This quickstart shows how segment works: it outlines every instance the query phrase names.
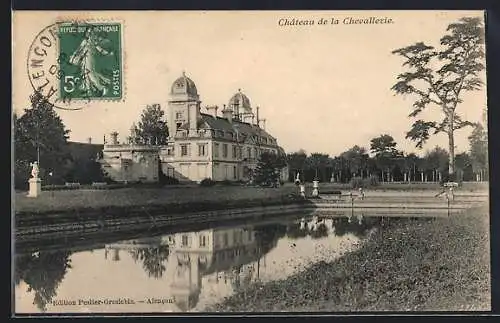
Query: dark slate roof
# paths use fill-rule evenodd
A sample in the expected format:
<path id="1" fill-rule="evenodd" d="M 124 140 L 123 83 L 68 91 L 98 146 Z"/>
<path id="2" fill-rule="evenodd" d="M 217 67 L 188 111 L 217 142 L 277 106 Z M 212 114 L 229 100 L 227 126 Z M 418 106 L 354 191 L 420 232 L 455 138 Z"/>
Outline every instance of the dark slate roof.
<path id="1" fill-rule="evenodd" d="M 197 89 L 195 83 L 188 77 L 187 77 L 184 72 L 183 75 L 175 80 L 172 85 L 171 89 L 171 93 L 173 94 L 177 94 L 181 93 L 188 94 L 197 95 Z"/>
<path id="2" fill-rule="evenodd" d="M 251 104 L 249 98 L 239 90 L 236 94 L 233 95 L 229 101 L 229 105 L 228 103 L 230 109 L 233 109 L 234 105 L 238 106 L 240 110 L 240 112 L 251 112 Z"/>
<path id="3" fill-rule="evenodd" d="M 226 118 L 217 116 L 217 117 L 208 114 L 200 113 L 201 117 L 198 123 L 198 129 L 206 129 L 221 130 L 229 132 L 238 133 L 241 141 L 245 141 L 254 136 L 259 136 L 266 138 L 277 140 L 263 129 L 255 125 L 254 125 L 236 120 L 229 122 Z M 188 130 L 190 124 L 186 123 L 179 128 L 184 130 Z"/>

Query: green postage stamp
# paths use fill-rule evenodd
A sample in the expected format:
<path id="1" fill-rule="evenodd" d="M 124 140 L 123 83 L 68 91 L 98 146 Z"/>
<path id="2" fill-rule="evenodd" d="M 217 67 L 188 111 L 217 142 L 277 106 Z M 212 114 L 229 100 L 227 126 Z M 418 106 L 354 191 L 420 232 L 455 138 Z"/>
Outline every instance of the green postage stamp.
<path id="1" fill-rule="evenodd" d="M 121 36 L 122 32 L 122 27 L 120 23 L 108 23 L 104 22 L 92 23 L 88 22 L 80 23 L 70 22 L 60 24 L 58 29 L 59 43 L 60 87 L 60 99 L 64 100 L 95 99 L 121 99 L 123 95 L 122 42 Z"/>

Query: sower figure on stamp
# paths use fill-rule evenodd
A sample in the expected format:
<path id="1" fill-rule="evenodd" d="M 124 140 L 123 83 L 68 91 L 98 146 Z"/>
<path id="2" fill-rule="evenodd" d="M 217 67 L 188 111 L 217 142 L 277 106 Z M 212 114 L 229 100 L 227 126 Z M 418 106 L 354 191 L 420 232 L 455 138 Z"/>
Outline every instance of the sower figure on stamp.
<path id="1" fill-rule="evenodd" d="M 106 96 L 107 87 L 111 82 L 111 80 L 100 73 L 96 71 L 94 60 L 96 55 L 100 55 L 107 56 L 114 55 L 114 53 L 103 48 L 107 44 L 111 41 L 101 36 L 99 36 L 89 28 L 88 28 L 82 41 L 77 49 L 70 57 L 69 62 L 73 65 L 79 66 L 82 74 L 82 78 L 81 89 L 88 92 L 97 91 Z"/>

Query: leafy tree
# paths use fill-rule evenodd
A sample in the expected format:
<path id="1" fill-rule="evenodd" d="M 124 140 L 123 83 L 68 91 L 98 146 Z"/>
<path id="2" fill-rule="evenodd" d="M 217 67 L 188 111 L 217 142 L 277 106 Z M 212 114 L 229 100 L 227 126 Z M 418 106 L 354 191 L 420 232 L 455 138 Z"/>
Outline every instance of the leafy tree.
<path id="1" fill-rule="evenodd" d="M 303 172 L 306 164 L 307 156 L 306 152 L 302 150 L 300 150 L 300 151 L 288 154 L 286 158 L 289 169 L 292 175 L 292 176 L 296 176 L 295 174 L 299 171 L 301 174 L 301 176 L 304 176 Z M 296 178 L 292 178 L 293 181 Z"/>
<path id="2" fill-rule="evenodd" d="M 40 94 L 37 92 L 30 97 L 31 101 L 31 107 L 25 109 L 24 114 L 20 117 L 14 117 L 15 128 L 14 139 L 14 152 L 16 164 L 15 175 L 21 177 L 16 182 L 16 187 L 22 186 L 30 176 L 29 171 L 31 162 L 40 161 L 40 176 L 43 180 L 50 171 L 63 177 L 66 171 L 65 167 L 70 158 L 69 152 L 67 148 L 68 135 L 70 131 L 65 129 L 63 122 L 54 110 L 53 105 L 49 102 Z"/>
<path id="3" fill-rule="evenodd" d="M 161 108 L 159 104 L 154 104 L 150 105 L 147 105 L 141 114 L 141 118 L 138 124 L 132 126 L 135 131 L 135 135 L 131 139 L 136 143 L 141 143 L 145 144 L 149 143 L 162 145 L 167 143 L 168 133 L 168 129 L 166 121 L 164 119 L 164 112 Z"/>
<path id="4" fill-rule="evenodd" d="M 376 157 L 385 156 L 389 156 L 391 157 L 395 155 L 397 151 L 396 148 L 397 144 L 392 136 L 387 134 L 383 134 L 370 140 L 370 150 Z"/>
<path id="5" fill-rule="evenodd" d="M 455 158 L 455 165 L 457 173 L 458 175 L 459 171 L 461 175 L 458 179 L 461 181 L 466 180 L 471 180 L 472 178 L 471 173 L 470 175 L 470 170 L 472 170 L 472 163 L 471 156 L 466 152 L 462 152 L 464 153 L 457 154 Z"/>
<path id="6" fill-rule="evenodd" d="M 475 172 L 480 171 L 486 171 L 488 168 L 488 139 L 487 132 L 483 126 L 480 123 L 476 124 L 472 133 L 468 138 L 469 139 L 471 159 Z"/>
<path id="7" fill-rule="evenodd" d="M 312 153 L 307 160 L 307 164 L 310 171 L 314 172 L 312 177 L 314 180 L 318 180 L 323 181 L 326 179 L 326 169 L 329 164 L 329 156 L 328 154 L 316 153 Z"/>
<path id="8" fill-rule="evenodd" d="M 278 154 L 267 152 L 263 152 L 260 156 L 258 162 L 256 170 L 255 179 L 255 183 L 260 185 L 267 186 L 274 186 L 278 181 L 280 174 L 280 170 L 284 168 L 286 164 L 285 156 Z"/>
<path id="9" fill-rule="evenodd" d="M 370 151 L 375 155 L 374 157 L 378 168 L 382 173 L 382 180 L 384 177 L 383 172 L 385 171 L 389 173 L 393 170 L 396 165 L 395 162 L 396 158 L 403 158 L 403 154 L 396 149 L 397 144 L 392 136 L 387 134 L 383 134 L 373 139 L 370 142 Z"/>
<path id="10" fill-rule="evenodd" d="M 361 176 L 363 170 L 367 168 L 367 162 L 368 156 L 366 148 L 356 145 L 346 151 L 342 153 L 340 157 L 348 161 L 349 170 L 351 174 L 357 176 Z"/>
<path id="11" fill-rule="evenodd" d="M 397 82 L 391 89 L 398 94 L 405 95 L 409 94 L 417 97 L 409 117 L 415 118 L 430 105 L 437 106 L 442 112 L 444 118 L 440 121 L 426 121 L 420 118 L 414 122 L 411 129 L 407 132 L 406 137 L 416 142 L 416 147 L 421 148 L 431 135 L 430 130 L 434 130 L 433 134 L 444 133 L 448 135 L 449 153 L 449 174 L 454 175 L 454 164 L 454 135 L 455 131 L 474 124 L 463 119 L 457 112 L 457 107 L 462 101 L 463 93 L 470 91 L 479 90 L 483 84 L 479 74 L 484 68 L 483 60 L 484 56 L 483 44 L 484 40 L 484 32 L 480 18 L 463 17 L 457 22 L 450 24 L 447 29 L 448 34 L 444 35 L 440 40 L 441 48 L 437 49 L 422 42 L 394 50 L 392 54 L 397 54 L 405 59 L 403 66 L 407 67 L 408 71 L 398 75 Z"/>
<path id="12" fill-rule="evenodd" d="M 427 165 L 428 169 L 433 171 L 433 179 L 436 180 L 438 179 L 436 177 L 438 173 L 444 174 L 448 168 L 449 158 L 449 153 L 444 149 L 440 147 L 436 146 L 433 150 L 427 152 L 424 158 L 427 160 Z"/>

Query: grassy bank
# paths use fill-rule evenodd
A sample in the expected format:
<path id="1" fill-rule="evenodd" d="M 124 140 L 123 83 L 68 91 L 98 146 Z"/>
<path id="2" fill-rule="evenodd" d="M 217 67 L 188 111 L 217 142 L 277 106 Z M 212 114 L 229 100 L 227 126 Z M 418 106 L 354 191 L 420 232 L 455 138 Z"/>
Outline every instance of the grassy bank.
<path id="1" fill-rule="evenodd" d="M 44 192 L 37 198 L 28 198 L 25 193 L 16 193 L 15 206 L 16 213 L 28 213 L 59 212 L 75 210 L 82 210 L 90 208 L 96 209 L 117 207 L 124 208 L 146 206 L 151 207 L 157 205 L 180 204 L 215 202 L 220 203 L 223 209 L 226 204 L 238 201 L 280 199 L 297 190 L 293 187 L 282 188 L 224 187 L 167 188 L 128 188 L 112 190 L 76 190 Z"/>
<path id="2" fill-rule="evenodd" d="M 23 212 L 23 213 L 58 212 L 78 209 L 112 207 L 126 207 L 154 205 L 165 205 L 171 203 L 218 202 L 224 203 L 232 201 L 280 198 L 299 191 L 292 183 L 279 188 L 267 188 L 235 186 L 193 187 L 171 187 L 167 186 L 163 188 L 143 187 L 124 188 L 109 190 L 75 190 L 45 191 L 37 198 L 28 198 L 26 192 L 17 192 L 15 196 L 15 202 L 14 206 L 16 213 Z M 372 189 L 381 191 L 388 190 L 408 191 L 423 190 L 439 190 L 439 185 L 435 183 L 403 184 L 388 183 Z M 320 192 L 325 192 L 333 190 L 351 190 L 350 184 L 320 183 Z M 462 190 L 483 190 L 488 187 L 486 183 L 465 183 Z M 306 183 L 307 189 L 310 192 L 312 184 Z"/>
<path id="3" fill-rule="evenodd" d="M 490 299 L 489 216 L 486 207 L 471 209 L 466 213 L 449 218 L 442 218 L 425 221 L 420 220 L 388 222 L 366 240 L 361 248 L 331 263 L 322 262 L 314 265 L 302 272 L 286 279 L 265 284 L 256 284 L 207 310 L 212 311 L 371 311 L 441 311 L 490 310 Z"/>

